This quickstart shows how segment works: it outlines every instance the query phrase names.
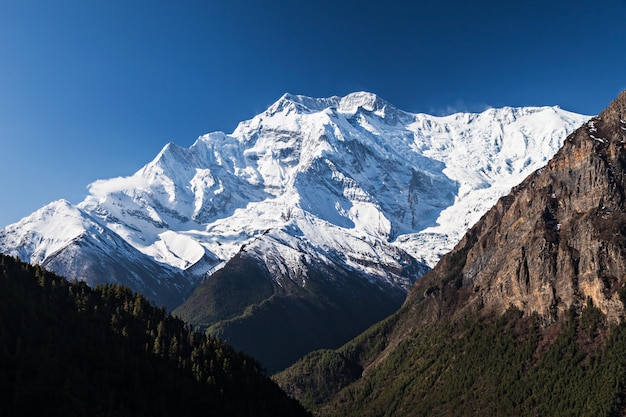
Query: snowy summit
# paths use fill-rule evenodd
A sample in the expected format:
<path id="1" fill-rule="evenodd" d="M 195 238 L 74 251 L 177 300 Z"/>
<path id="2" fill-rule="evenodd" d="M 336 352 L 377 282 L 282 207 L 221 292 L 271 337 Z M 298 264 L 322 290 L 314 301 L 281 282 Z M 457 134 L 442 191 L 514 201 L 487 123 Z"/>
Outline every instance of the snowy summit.
<path id="1" fill-rule="evenodd" d="M 442 117 L 404 112 L 373 94 L 360 91 L 343 97 L 315 98 L 286 94 L 261 114 L 239 124 L 232 134 L 216 132 L 203 135 L 189 149 L 168 143 L 154 160 L 131 176 L 97 181 L 90 185 L 88 198 L 76 206 L 57 201 L 0 231 L 0 251 L 47 266 L 63 274 L 96 282 L 111 280 L 125 283 L 170 306 L 179 304 L 198 283 L 234 257 L 242 248 L 254 254 L 278 277 L 306 285 L 306 270 L 315 264 L 351 269 L 382 285 L 408 290 L 419 274 L 402 273 L 409 267 L 422 272 L 434 265 L 495 202 L 529 174 L 544 165 L 559 148 L 567 135 L 589 118 L 554 107 L 500 108 L 477 113 L 459 113 Z"/>

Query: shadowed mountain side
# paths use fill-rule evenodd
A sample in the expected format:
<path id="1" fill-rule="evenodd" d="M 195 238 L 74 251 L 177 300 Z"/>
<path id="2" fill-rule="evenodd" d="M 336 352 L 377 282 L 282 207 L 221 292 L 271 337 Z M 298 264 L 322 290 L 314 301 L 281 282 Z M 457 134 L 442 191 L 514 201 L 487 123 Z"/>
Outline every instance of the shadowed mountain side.
<path id="1" fill-rule="evenodd" d="M 266 267 L 255 258 L 245 252 L 241 252 L 222 269 L 201 284 L 187 301 L 174 311 L 175 315 L 256 358 L 272 373 L 283 369 L 305 354 L 315 349 L 338 347 L 374 323 L 391 314 L 399 308 L 405 298 L 404 291 L 379 288 L 377 283 L 369 281 L 357 273 L 336 268 L 332 274 L 309 269 L 305 286 L 284 279 L 279 286 L 271 277 Z"/>

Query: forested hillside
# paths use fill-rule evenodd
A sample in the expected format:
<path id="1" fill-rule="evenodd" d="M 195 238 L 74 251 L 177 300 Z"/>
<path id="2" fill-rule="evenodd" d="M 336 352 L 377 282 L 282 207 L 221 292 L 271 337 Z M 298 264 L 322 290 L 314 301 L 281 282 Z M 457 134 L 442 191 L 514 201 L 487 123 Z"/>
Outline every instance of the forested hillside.
<path id="1" fill-rule="evenodd" d="M 409 312 L 404 311 L 403 318 L 391 317 L 337 351 L 315 351 L 275 378 L 281 385 L 319 415 L 361 417 L 372 416 L 517 416 L 622 416 L 625 410 L 626 368 L 626 324 L 610 326 L 601 312 L 590 303 L 579 317 L 574 311 L 546 333 L 538 316 L 523 317 L 520 311 L 512 309 L 498 318 L 473 315 L 456 322 L 447 320 L 432 327 L 428 326 L 411 332 L 387 354 L 383 353 L 394 343 L 392 334 Z"/>
<path id="2" fill-rule="evenodd" d="M 191 331 L 184 323 L 151 304 L 142 296 L 118 285 L 104 285 L 92 289 L 82 282 L 70 282 L 37 266 L 32 266 L 0 254 L 0 415 L 93 416 L 301 416 L 308 415 L 298 403 L 290 399 L 266 376 L 258 363 L 217 340 Z"/>

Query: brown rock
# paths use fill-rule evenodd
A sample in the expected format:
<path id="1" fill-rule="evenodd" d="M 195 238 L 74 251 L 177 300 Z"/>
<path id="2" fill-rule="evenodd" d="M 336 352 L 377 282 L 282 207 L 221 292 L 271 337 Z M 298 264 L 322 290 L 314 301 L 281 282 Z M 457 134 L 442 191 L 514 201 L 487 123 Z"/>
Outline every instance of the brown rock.
<path id="1" fill-rule="evenodd" d="M 620 293 L 626 282 L 626 209 L 625 205 L 626 135 L 626 92 L 622 92 L 609 107 L 569 136 L 562 148 L 546 166 L 534 173 L 502 199 L 474 226 L 452 252 L 444 257 L 436 268 L 418 282 L 410 299 L 432 297 L 436 303 L 431 310 L 435 317 L 463 314 L 467 309 L 502 312 L 513 305 L 527 314 L 537 313 L 548 322 L 555 321 L 572 308 L 579 311 L 586 305 L 588 299 L 614 322 L 625 318 L 625 309 Z"/>

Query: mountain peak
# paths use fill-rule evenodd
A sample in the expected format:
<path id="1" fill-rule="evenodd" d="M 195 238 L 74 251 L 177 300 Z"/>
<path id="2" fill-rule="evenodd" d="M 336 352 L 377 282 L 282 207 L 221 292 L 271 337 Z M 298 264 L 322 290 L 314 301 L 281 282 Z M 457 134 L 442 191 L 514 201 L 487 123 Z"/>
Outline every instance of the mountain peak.
<path id="1" fill-rule="evenodd" d="M 338 110 L 341 112 L 350 113 L 356 113 L 360 108 L 372 112 L 381 111 L 390 104 L 375 94 L 367 92 L 354 92 L 342 97 L 339 102 L 339 106 Z"/>
<path id="2" fill-rule="evenodd" d="M 39 209 L 35 212 L 29 216 L 25 217 L 22 221 L 28 221 L 31 219 L 40 219 L 49 220 L 55 216 L 61 216 L 65 218 L 74 217 L 80 217 L 76 214 L 80 211 L 76 206 L 72 204 L 68 201 L 64 199 L 60 199 L 54 201 Z"/>
<path id="3" fill-rule="evenodd" d="M 286 93 L 267 110 L 267 114 L 273 114 L 293 111 L 297 113 L 304 114 L 318 112 L 328 109 L 334 109 L 341 113 L 354 114 L 361 109 L 370 112 L 381 112 L 383 115 L 386 108 L 394 108 L 390 104 L 373 93 L 361 91 L 351 93 L 343 97 L 334 96 L 327 98 L 314 98 L 302 95 L 297 95 Z"/>
<path id="4" fill-rule="evenodd" d="M 289 93 L 285 93 L 280 99 L 270 106 L 266 112 L 268 114 L 274 114 L 284 112 L 289 112 L 293 111 L 297 113 L 303 114 L 317 112 L 329 107 L 330 106 L 329 99 L 320 98 L 316 98 L 300 95 L 296 95 Z"/>

